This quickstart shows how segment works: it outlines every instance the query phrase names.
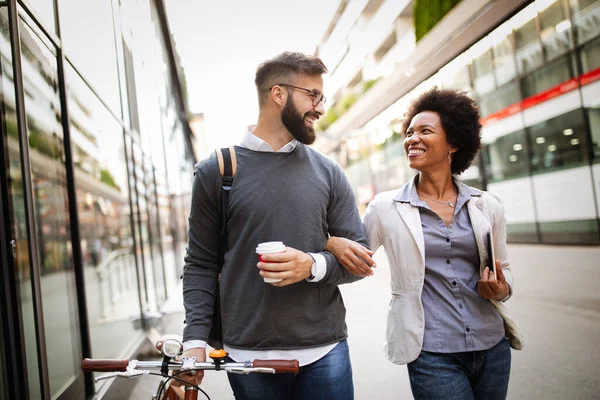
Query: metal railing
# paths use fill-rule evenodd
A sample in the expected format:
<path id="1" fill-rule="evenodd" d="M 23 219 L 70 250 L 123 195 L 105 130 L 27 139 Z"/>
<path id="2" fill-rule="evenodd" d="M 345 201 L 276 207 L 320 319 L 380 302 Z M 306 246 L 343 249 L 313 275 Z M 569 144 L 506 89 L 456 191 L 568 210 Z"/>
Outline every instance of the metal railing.
<path id="1" fill-rule="evenodd" d="M 106 319 L 114 309 L 115 303 L 125 294 L 130 292 L 135 289 L 136 280 L 135 271 L 135 263 L 133 249 L 129 248 L 123 248 L 112 252 L 100 263 L 96 269 L 96 274 L 98 281 L 101 312 L 101 318 Z"/>

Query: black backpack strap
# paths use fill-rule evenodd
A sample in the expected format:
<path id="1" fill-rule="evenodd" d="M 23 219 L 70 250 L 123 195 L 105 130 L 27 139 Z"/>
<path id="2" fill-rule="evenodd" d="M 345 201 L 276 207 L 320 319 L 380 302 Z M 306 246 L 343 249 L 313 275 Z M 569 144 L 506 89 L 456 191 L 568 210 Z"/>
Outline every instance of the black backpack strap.
<path id="1" fill-rule="evenodd" d="M 227 230 L 228 208 L 230 190 L 231 190 L 237 167 L 237 161 L 234 147 L 230 147 L 228 148 L 222 148 L 216 151 L 220 174 L 222 178 L 221 187 L 221 215 L 222 219 L 220 237 L 220 244 L 221 266 L 223 265 L 223 259 L 225 250 L 228 248 L 227 239 Z"/>

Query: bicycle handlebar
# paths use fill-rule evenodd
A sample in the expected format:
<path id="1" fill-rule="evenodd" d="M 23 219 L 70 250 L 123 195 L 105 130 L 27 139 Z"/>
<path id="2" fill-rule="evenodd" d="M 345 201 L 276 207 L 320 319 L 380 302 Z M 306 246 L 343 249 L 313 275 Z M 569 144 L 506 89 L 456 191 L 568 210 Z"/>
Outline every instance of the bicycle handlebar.
<path id="1" fill-rule="evenodd" d="M 287 373 L 298 374 L 299 364 L 297 360 L 255 360 L 251 362 L 244 362 L 222 363 L 218 366 L 212 362 L 195 362 L 192 369 L 199 370 L 220 370 L 264 368 L 272 369 L 276 373 Z M 85 358 L 82 363 L 82 370 L 85 372 L 125 372 L 129 369 L 137 369 L 160 370 L 163 365 L 162 361 L 147 361 L 108 359 L 95 359 Z M 183 361 L 170 361 L 168 364 L 168 370 L 179 369 L 183 366 Z M 268 372 L 266 371 L 255 371 L 258 372 Z"/>
<path id="2" fill-rule="evenodd" d="M 125 372 L 129 364 L 129 360 L 125 359 L 124 360 L 108 359 L 95 359 L 85 358 L 82 362 L 82 370 L 85 372 Z"/>
<path id="3" fill-rule="evenodd" d="M 298 374 L 299 366 L 298 360 L 253 360 L 252 366 L 256 368 L 271 368 L 275 370 L 275 373 L 287 373 Z"/>
<path id="4" fill-rule="evenodd" d="M 105 374 L 94 379 L 97 383 L 102 380 L 118 377 L 123 378 L 133 378 L 153 374 L 167 378 L 159 387 L 158 394 L 152 398 L 171 399 L 173 394 L 182 397 L 176 390 L 182 390 L 168 385 L 164 397 L 159 397 L 171 378 L 186 383 L 185 399 L 197 399 L 199 390 L 210 400 L 207 394 L 199 387 L 175 375 L 196 370 L 211 370 L 224 371 L 235 374 L 264 373 L 274 374 L 279 373 L 287 373 L 298 374 L 299 368 L 299 360 L 257 360 L 242 362 L 224 362 L 228 354 L 223 350 L 212 350 L 208 356 L 214 360 L 210 362 L 196 362 L 196 358 L 182 356 L 180 360 L 173 361 L 181 349 L 180 341 L 168 340 L 158 342 L 156 346 L 161 352 L 163 356 L 163 361 L 145 361 L 122 359 L 93 359 L 87 358 L 82 361 L 81 367 L 84 372 L 105 372 Z M 159 370 L 161 373 L 152 373 L 151 370 Z M 174 371 L 171 375 L 168 371 Z"/>

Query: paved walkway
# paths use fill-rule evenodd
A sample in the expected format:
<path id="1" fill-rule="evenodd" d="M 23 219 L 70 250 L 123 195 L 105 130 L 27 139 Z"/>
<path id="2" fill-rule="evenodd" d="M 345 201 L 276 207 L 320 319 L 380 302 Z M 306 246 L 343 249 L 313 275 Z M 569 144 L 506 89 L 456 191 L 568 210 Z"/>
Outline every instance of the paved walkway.
<path id="1" fill-rule="evenodd" d="M 514 351 L 509 394 L 509 399 L 598 399 L 600 391 L 600 291 L 597 278 L 600 274 L 600 247 L 571 247 L 527 245 L 510 245 L 509 249 L 515 280 L 515 293 L 508 305 L 522 327 L 526 339 L 525 350 L 518 352 Z M 347 310 L 347 322 L 350 335 L 349 340 L 354 373 L 356 400 L 411 398 L 406 367 L 390 364 L 381 353 L 389 295 L 389 270 L 384 252 L 376 253 L 378 267 L 374 276 L 357 283 L 341 287 Z M 207 372 L 203 387 L 213 399 L 233 399 L 224 373 Z M 183 316 L 180 297 L 171 299 L 164 310 L 170 313 L 165 319 L 165 330 L 171 333 L 182 332 Z M 144 378 L 137 383 L 139 389 L 130 399 L 147 399 L 157 385 L 149 382 L 154 378 Z"/>

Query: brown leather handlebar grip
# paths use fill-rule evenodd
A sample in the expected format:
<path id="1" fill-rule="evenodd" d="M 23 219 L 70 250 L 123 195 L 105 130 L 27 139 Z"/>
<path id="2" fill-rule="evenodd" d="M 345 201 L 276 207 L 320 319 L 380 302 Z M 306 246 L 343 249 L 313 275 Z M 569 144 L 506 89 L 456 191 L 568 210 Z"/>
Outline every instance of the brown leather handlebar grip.
<path id="1" fill-rule="evenodd" d="M 275 370 L 275 373 L 287 373 L 298 374 L 299 366 L 298 360 L 253 360 L 253 367 L 257 367 L 272 368 Z"/>
<path id="2" fill-rule="evenodd" d="M 82 362 L 82 370 L 85 372 L 125 372 L 129 363 L 129 360 L 103 359 L 95 359 L 85 358 Z"/>

